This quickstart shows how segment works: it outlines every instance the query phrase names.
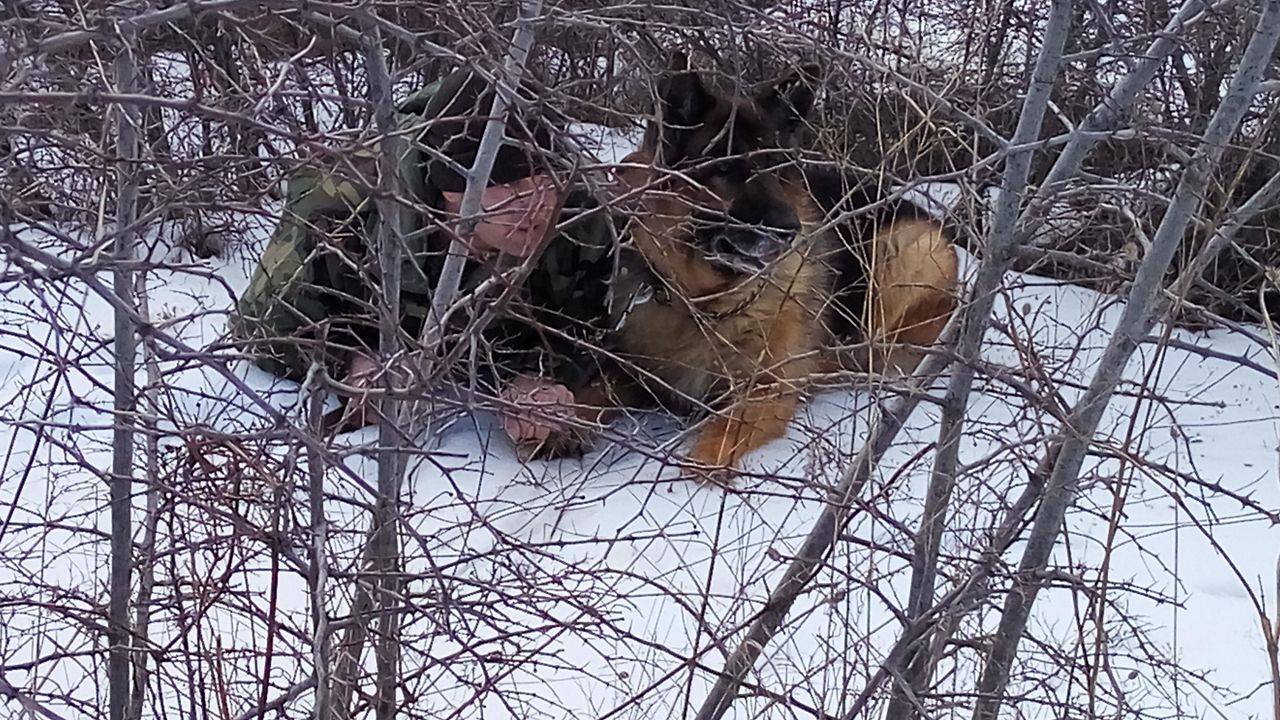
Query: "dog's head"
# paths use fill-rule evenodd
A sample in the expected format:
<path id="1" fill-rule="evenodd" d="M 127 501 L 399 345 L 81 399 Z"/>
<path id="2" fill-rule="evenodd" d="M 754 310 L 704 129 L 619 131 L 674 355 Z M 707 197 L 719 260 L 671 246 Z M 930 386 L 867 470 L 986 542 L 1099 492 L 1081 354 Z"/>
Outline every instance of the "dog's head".
<path id="1" fill-rule="evenodd" d="M 681 55 L 657 81 L 657 118 L 647 129 L 643 146 L 624 161 L 644 167 L 623 172 L 624 185 L 636 193 L 632 236 L 637 247 L 660 272 L 690 294 L 715 293 L 762 274 L 797 245 L 815 211 L 790 152 L 798 147 L 814 103 L 816 70 L 808 67 L 784 76 L 749 94 L 718 93 Z"/>

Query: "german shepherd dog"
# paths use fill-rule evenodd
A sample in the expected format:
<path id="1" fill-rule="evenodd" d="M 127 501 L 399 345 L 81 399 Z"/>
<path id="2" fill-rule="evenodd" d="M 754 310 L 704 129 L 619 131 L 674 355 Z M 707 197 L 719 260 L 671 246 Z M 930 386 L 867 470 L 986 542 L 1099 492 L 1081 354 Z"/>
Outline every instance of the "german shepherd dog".
<path id="1" fill-rule="evenodd" d="M 895 361 L 906 348 L 934 343 L 956 306 L 958 259 L 944 225 L 908 202 L 883 203 L 831 164 L 804 164 L 796 158 L 815 99 L 815 71 L 807 67 L 783 77 L 748 96 L 718 92 L 680 55 L 657 82 L 658 110 L 639 149 L 623 160 L 619 178 L 624 195 L 632 196 L 622 237 L 635 257 L 630 276 L 649 288 L 629 309 L 616 335 L 615 354 L 627 367 L 605 376 L 611 387 L 592 398 L 628 402 L 644 397 L 677 412 L 708 414 L 686 459 L 709 469 L 718 480 L 733 474 L 744 455 L 783 435 L 796 410 L 807 375 Z M 859 345 L 873 350 L 854 354 L 838 348 Z"/>

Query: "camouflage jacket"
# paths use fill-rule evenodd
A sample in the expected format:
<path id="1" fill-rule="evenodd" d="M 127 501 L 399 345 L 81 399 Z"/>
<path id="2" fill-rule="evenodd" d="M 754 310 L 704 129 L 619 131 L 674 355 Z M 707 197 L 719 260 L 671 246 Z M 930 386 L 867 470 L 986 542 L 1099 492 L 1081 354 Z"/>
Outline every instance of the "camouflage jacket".
<path id="1" fill-rule="evenodd" d="M 375 246 L 378 218 L 370 190 L 376 179 L 377 151 L 366 151 L 334 163 L 306 161 L 288 177 L 284 207 L 279 222 L 230 321 L 233 340 L 252 355 L 258 366 L 285 377 L 301 380 L 314 360 L 322 361 L 335 373 L 354 348 L 376 353 L 379 346 L 376 306 L 377 255 Z M 481 376 L 492 383 L 519 371 L 551 376 L 575 389 L 591 379 L 596 369 L 586 345 L 598 344 L 611 326 L 607 299 L 616 252 L 611 218 L 584 188 L 572 191 L 559 219 L 567 225 L 546 245 L 521 290 L 484 334 L 486 351 Z M 440 192 L 428 186 L 422 171 L 427 151 L 415 142 L 409 145 L 398 164 L 401 184 L 415 208 L 402 207 L 401 326 L 410 342 L 420 337 L 448 245 L 446 234 L 435 229 L 428 209 L 440 207 Z M 411 130 L 425 102 L 440 84 L 437 80 L 397 107 L 398 128 Z M 461 287 L 464 293 L 491 276 L 486 266 L 468 258 Z"/>

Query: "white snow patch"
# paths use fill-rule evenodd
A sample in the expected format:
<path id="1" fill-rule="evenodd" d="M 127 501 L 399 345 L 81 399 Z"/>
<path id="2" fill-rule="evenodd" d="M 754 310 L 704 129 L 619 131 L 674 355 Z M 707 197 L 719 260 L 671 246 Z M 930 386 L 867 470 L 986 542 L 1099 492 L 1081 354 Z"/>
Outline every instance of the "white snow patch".
<path id="1" fill-rule="evenodd" d="M 597 718 L 626 703 L 626 718 L 677 717 L 697 706 L 725 659 L 821 510 L 822 488 L 845 472 L 885 392 L 871 387 L 826 390 L 804 404 L 788 435 L 755 455 L 735 492 L 692 484 L 659 458 L 686 440 L 677 422 L 652 415 L 625 420 L 615 430 L 649 451 L 622 452 L 609 441 L 580 459 L 520 464 L 488 413 L 479 412 L 445 430 L 437 451 L 411 460 L 402 506 L 412 533 L 401 534 L 408 572 L 424 574 L 407 587 L 418 609 L 406 616 L 404 657 L 416 713 L 426 716 Z M 1259 515 L 1202 483 L 1215 483 L 1274 512 L 1280 505 L 1277 469 L 1277 382 L 1225 360 L 1145 345 L 1126 373 L 1135 382 L 1154 367 L 1151 384 L 1167 401 L 1155 403 L 1117 396 L 1103 423 L 1114 448 L 1167 466 L 1184 477 L 1163 475 L 1109 458 L 1088 463 L 1069 548 L 1060 544 L 1056 559 L 1093 583 L 1104 556 L 1114 489 L 1124 488 L 1124 512 L 1110 551 L 1112 591 L 1148 636 L 1141 640 L 1107 608 L 1107 693 L 1119 682 L 1129 707 L 1153 713 L 1240 718 L 1270 714 L 1267 664 L 1259 622 L 1248 594 L 1276 587 L 1277 530 Z M 80 711 L 57 696 L 104 708 L 105 662 L 77 655 L 103 647 L 83 624 L 100 624 L 106 600 L 108 513 L 103 475 L 110 466 L 111 308 L 81 283 L 7 283 L 0 305 L 0 422 L 11 431 L 0 471 L 0 511 L 13 514 L 0 539 L 0 652 L 7 681 L 71 718 Z M 166 602 L 153 609 L 152 630 L 164 692 L 148 699 L 149 718 L 212 703 L 210 677 L 188 678 L 183 653 L 204 653 L 204 674 L 217 664 L 233 717 L 252 708 L 260 689 L 272 558 L 260 533 L 277 523 L 290 551 L 306 558 L 306 454 L 284 440 L 259 408 L 214 369 L 177 357 L 163 362 L 162 404 L 183 426 L 165 427 L 163 480 L 180 500 L 173 526 L 160 528 L 168 552 L 153 564 L 167 602 L 182 587 L 182 613 Z M 866 501 L 825 569 L 789 615 L 785 630 L 765 651 L 750 681 L 836 715 L 847 709 L 900 630 L 885 604 L 906 601 L 908 529 L 916 527 L 940 411 L 923 402 L 861 497 Z M 1056 422 L 1003 384 L 981 383 L 971 400 L 961 464 L 978 464 L 958 489 L 945 553 L 972 556 L 993 513 L 1020 490 Z M 1051 372 L 1086 383 L 1121 307 L 1096 293 L 1012 273 L 996 319 Z M 147 291 L 157 323 L 198 351 L 220 341 L 225 314 L 248 281 L 251 256 L 150 273 Z M 347 572 L 369 518 L 364 509 L 339 497 L 371 503 L 377 465 L 351 448 L 376 438 L 371 429 L 337 438 L 334 451 L 352 453 L 326 476 L 333 570 Z M 277 591 L 277 636 L 270 697 L 308 677 L 306 579 L 284 559 Z M 1083 595 L 1056 588 L 1042 594 L 1029 629 L 1075 657 L 1092 653 L 1095 639 Z M 1173 331 L 1180 341 L 1275 368 L 1261 347 L 1237 333 Z M 230 373 L 299 423 L 296 387 L 237 361 Z M 1035 697 L 1081 700 L 1084 690 L 1062 680 L 1014 687 Z M 1023 367 L 1010 339 L 994 328 L 987 337 L 986 360 Z M 946 667 L 956 690 L 972 689 L 975 653 L 962 649 Z M 328 611 L 345 613 L 351 582 L 335 578 Z M 621 157 L 627 142 L 600 133 L 601 159 Z M 747 717 L 770 704 L 757 696 L 738 701 L 734 717 Z M 1174 674 L 1145 653 L 1182 663 L 1205 680 Z M 23 238 L 66 253 L 64 243 L 28 230 Z M 199 445 L 181 443 L 173 431 L 201 430 Z M 279 493 L 292 510 L 274 518 L 268 510 Z M 288 713 L 300 717 L 312 700 L 306 691 Z M 1041 673 L 1054 662 L 1026 647 Z M 249 249 L 260 248 L 271 227 L 263 227 Z M 980 620 L 989 630 L 999 618 L 988 611 Z M 23 665 L 61 652 L 66 659 Z M 140 486 L 134 523 L 146 504 Z M 1133 414 L 1139 433 L 1126 435 Z M 1080 389 L 1064 387 L 1068 403 Z"/>

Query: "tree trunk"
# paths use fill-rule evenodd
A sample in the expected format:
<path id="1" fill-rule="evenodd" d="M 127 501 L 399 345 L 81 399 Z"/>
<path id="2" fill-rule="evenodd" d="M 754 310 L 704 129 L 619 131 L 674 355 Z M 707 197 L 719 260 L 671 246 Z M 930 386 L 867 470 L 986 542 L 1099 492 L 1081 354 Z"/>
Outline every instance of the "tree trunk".
<path id="1" fill-rule="evenodd" d="M 134 291 L 132 271 L 128 268 L 134 257 L 134 233 L 132 227 L 136 214 L 137 188 L 133 163 L 137 153 L 137 110 L 122 103 L 117 109 L 117 193 L 114 254 L 117 264 L 114 270 L 114 291 L 123 304 L 114 314 L 114 341 L 115 363 L 112 479 L 110 487 L 111 553 L 109 614 L 109 716 L 111 720 L 126 720 L 130 695 L 130 627 L 128 610 L 131 572 L 131 503 L 134 449 L 136 335 L 132 312 Z M 133 93 L 136 74 L 132 32 L 123 31 L 124 42 L 115 61 L 115 83 L 120 94 Z"/>

